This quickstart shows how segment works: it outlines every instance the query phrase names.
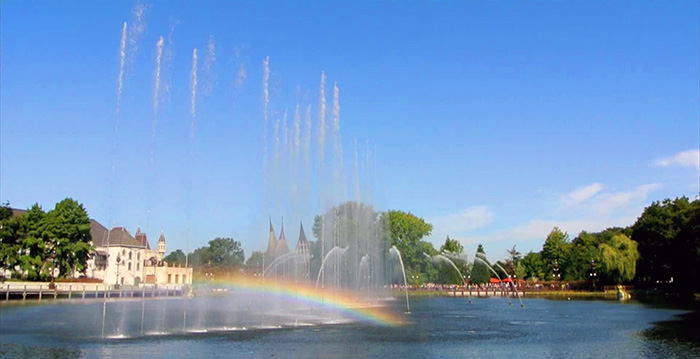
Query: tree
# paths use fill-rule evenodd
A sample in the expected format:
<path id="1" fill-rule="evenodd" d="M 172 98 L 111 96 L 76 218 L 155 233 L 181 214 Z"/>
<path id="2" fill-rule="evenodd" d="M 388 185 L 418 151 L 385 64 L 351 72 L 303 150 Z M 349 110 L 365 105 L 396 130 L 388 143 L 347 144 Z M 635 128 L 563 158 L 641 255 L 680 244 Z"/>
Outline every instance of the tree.
<path id="1" fill-rule="evenodd" d="M 90 253 L 93 249 L 91 245 L 90 222 L 88 215 L 82 204 L 70 198 L 67 198 L 56 204 L 55 208 L 46 215 L 42 228 L 44 243 L 43 257 L 47 259 L 52 257 L 55 251 L 56 266 L 60 271 L 60 276 L 68 276 L 76 272 L 84 272 Z"/>
<path id="2" fill-rule="evenodd" d="M 235 241 L 231 238 L 222 238 L 218 237 L 208 242 L 208 246 L 197 249 L 192 256 L 192 261 L 193 265 L 197 265 L 221 272 L 229 271 L 243 264 L 245 257 L 244 252 L 239 242 Z"/>
<path id="3" fill-rule="evenodd" d="M 602 268 L 606 272 L 606 276 L 615 282 L 620 283 L 624 281 L 629 281 L 634 278 L 636 271 L 636 263 L 639 258 L 638 246 L 636 242 L 632 240 L 624 234 L 615 234 L 609 243 L 603 243 L 599 245 L 599 249 L 601 257 Z"/>
<path id="4" fill-rule="evenodd" d="M 503 268 L 511 272 L 508 274 L 516 276 L 516 278 L 521 278 L 522 280 L 524 275 L 523 267 L 518 265 L 523 255 L 516 249 L 516 245 L 515 244 L 512 249 L 508 250 L 508 258 L 504 264 Z"/>
<path id="5" fill-rule="evenodd" d="M 475 258 L 471 273 L 471 282 L 477 284 L 490 283 L 491 274 L 485 263 L 481 260 L 477 260 L 475 255 Z M 479 244 L 477 248 L 477 254 L 480 253 L 485 255 L 484 249 L 482 245 L 483 244 Z"/>
<path id="6" fill-rule="evenodd" d="M 351 282 L 358 273 L 357 268 L 361 257 L 370 253 L 374 261 L 379 259 L 374 256 L 378 255 L 385 256 L 389 248 L 388 242 L 378 240 L 380 233 L 377 226 L 378 214 L 370 205 L 355 201 L 347 201 L 315 217 L 312 229 L 313 236 L 318 240 L 310 242 L 310 273 L 312 277 L 317 274 L 324 256 L 336 245 L 342 248 L 349 248 L 341 259 L 347 263 L 344 274 Z"/>
<path id="7" fill-rule="evenodd" d="M 168 263 L 168 265 L 175 265 L 184 266 L 185 264 L 185 256 L 184 252 L 180 249 L 176 249 L 178 250 L 173 251 L 163 258 L 163 261 Z"/>
<path id="8" fill-rule="evenodd" d="M 524 278 L 537 279 L 543 279 L 545 275 L 544 263 L 543 263 L 540 252 L 529 251 L 520 262 L 524 268 L 525 275 Z"/>
<path id="9" fill-rule="evenodd" d="M 466 263 L 466 257 L 463 253 L 463 246 L 458 240 L 452 239 L 448 236 L 447 236 L 444 243 L 440 248 L 440 253 L 442 254 L 455 264 L 463 275 L 466 276 L 466 272 L 467 268 Z M 440 262 L 437 278 L 437 282 L 447 284 L 461 284 L 465 281 L 449 263 Z"/>
<path id="10" fill-rule="evenodd" d="M 20 254 L 22 246 L 22 220 L 21 216 L 12 218 L 12 211 L 9 202 L 7 202 L 0 207 L 0 267 L 9 270 L 14 270 L 16 266 L 20 263 Z"/>
<path id="11" fill-rule="evenodd" d="M 558 227 L 554 227 L 547 237 L 543 245 L 542 258 L 546 269 L 545 272 L 549 278 L 553 273 L 553 269 L 556 263 L 558 264 L 559 274 L 563 275 L 568 262 L 569 248 L 570 245 L 568 233 L 561 231 Z"/>
<path id="12" fill-rule="evenodd" d="M 431 234 L 433 226 L 421 218 L 409 213 L 397 210 L 392 210 L 382 213 L 379 220 L 381 233 L 390 246 L 395 246 L 401 254 L 408 277 L 421 274 L 421 269 L 432 268 L 429 260 L 424 256 L 423 252 L 430 251 L 432 245 L 422 241 L 422 238 Z"/>
<path id="13" fill-rule="evenodd" d="M 698 246 L 693 244 L 693 240 L 683 240 L 692 230 L 694 220 L 698 217 L 697 213 L 700 201 L 696 199 L 692 204 L 687 197 L 681 197 L 673 200 L 667 199 L 660 202 L 654 202 L 646 208 L 632 227 L 631 239 L 639 244 L 638 249 L 641 256 L 638 267 L 638 283 L 653 285 L 658 282 L 666 283 L 675 278 L 674 282 L 679 285 L 679 290 L 686 290 L 696 286 L 700 278 L 685 274 L 692 272 L 692 264 L 696 263 Z M 677 278 L 688 277 L 679 282 Z"/>
<path id="14" fill-rule="evenodd" d="M 264 253 L 261 251 L 253 251 L 251 255 L 246 261 L 245 263 L 246 267 L 253 268 L 262 268 L 263 262 Z"/>
<path id="15" fill-rule="evenodd" d="M 440 248 L 440 252 L 448 252 L 455 255 L 459 255 L 462 254 L 464 249 L 462 245 L 458 240 L 452 239 L 448 235 L 445 240 L 445 242 Z"/>

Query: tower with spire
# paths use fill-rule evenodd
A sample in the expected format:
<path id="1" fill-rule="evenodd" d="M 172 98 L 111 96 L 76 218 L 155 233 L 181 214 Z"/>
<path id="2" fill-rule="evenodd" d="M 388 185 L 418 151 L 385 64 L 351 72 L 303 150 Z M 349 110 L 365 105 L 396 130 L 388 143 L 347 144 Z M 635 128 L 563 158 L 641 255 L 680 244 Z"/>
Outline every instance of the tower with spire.
<path id="1" fill-rule="evenodd" d="M 162 261 L 164 255 L 166 250 L 166 240 L 162 229 L 161 233 L 157 243 L 158 251 L 158 262 Z"/>
<path id="2" fill-rule="evenodd" d="M 301 279 L 308 279 L 310 274 L 310 245 L 306 237 L 303 226 L 303 223 L 300 222 L 300 229 L 298 241 L 295 248 L 295 252 L 297 255 L 295 259 L 295 264 L 296 278 Z"/>
<path id="3" fill-rule="evenodd" d="M 267 249 L 265 253 L 266 262 L 270 263 L 274 260 L 275 256 L 277 242 L 277 238 L 275 234 L 271 219 L 269 219 L 269 236 L 268 245 Z"/>
<path id="4" fill-rule="evenodd" d="M 276 244 L 275 251 L 275 256 L 276 258 L 286 254 L 290 252 L 286 239 L 284 232 L 284 223 L 282 222 L 280 235 L 279 239 Z"/>

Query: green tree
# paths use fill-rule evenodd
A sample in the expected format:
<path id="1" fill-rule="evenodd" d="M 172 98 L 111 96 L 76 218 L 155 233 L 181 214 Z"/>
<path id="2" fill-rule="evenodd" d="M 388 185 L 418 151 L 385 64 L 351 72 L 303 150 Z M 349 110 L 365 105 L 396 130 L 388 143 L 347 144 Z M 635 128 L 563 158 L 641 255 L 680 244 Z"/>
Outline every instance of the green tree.
<path id="1" fill-rule="evenodd" d="M 22 239 L 23 235 L 22 230 L 22 225 L 23 217 L 19 216 L 13 218 L 13 214 L 9 202 L 7 202 L 0 207 L 0 268 L 4 268 L 12 271 L 20 263 L 20 259 L 22 246 Z"/>
<path id="2" fill-rule="evenodd" d="M 185 256 L 184 252 L 180 249 L 176 249 L 178 250 L 173 251 L 163 258 L 163 261 L 167 262 L 171 266 L 175 265 L 184 266 L 185 264 Z"/>
<path id="3" fill-rule="evenodd" d="M 347 201 L 315 217 L 312 232 L 317 241 L 310 241 L 310 270 L 312 278 L 317 274 L 324 256 L 336 245 L 342 248 L 348 248 L 342 260 L 347 261 L 347 271 L 345 275 L 352 277 L 356 276 L 357 269 L 353 267 L 359 263 L 361 257 L 367 254 L 385 256 L 389 248 L 387 241 L 377 240 L 381 234 L 377 227 L 378 215 L 372 206 L 356 201 Z"/>
<path id="4" fill-rule="evenodd" d="M 424 237 L 430 235 L 433 228 L 431 224 L 427 223 L 424 219 L 409 213 L 397 210 L 390 210 L 381 214 L 379 221 L 379 225 L 383 234 L 383 238 L 388 238 L 387 242 L 392 246 L 396 246 L 401 254 L 406 270 L 407 277 L 418 276 L 427 280 L 429 276 L 425 274 L 421 274 L 422 270 L 432 269 L 432 265 L 428 259 L 424 256 L 423 252 L 435 252 L 432 244 L 422 241 Z"/>
<path id="5" fill-rule="evenodd" d="M 617 283 L 633 280 L 636 272 L 636 263 L 639 258 L 638 246 L 636 242 L 632 240 L 624 234 L 615 234 L 608 243 L 603 243 L 599 245 L 602 267 L 605 272 L 607 277 Z"/>
<path id="6" fill-rule="evenodd" d="M 447 236 L 444 243 L 440 248 L 440 253 L 441 253 L 455 264 L 463 275 L 466 276 L 467 267 L 466 264 L 466 256 L 462 255 L 464 250 L 462 245 L 458 240 L 452 239 L 448 236 Z M 464 280 L 449 263 L 439 262 L 437 278 L 437 283 L 450 284 L 462 284 Z"/>
<path id="7" fill-rule="evenodd" d="M 62 277 L 69 276 L 76 272 L 84 272 L 86 268 L 86 263 L 93 248 L 90 244 L 91 240 L 89 217 L 82 204 L 70 198 L 66 198 L 60 202 L 47 214 L 41 227 L 44 241 L 43 255 L 47 260 L 55 252 L 55 263 Z"/>
<path id="8" fill-rule="evenodd" d="M 23 215 L 17 218 L 21 224 L 19 227 L 21 232 L 20 236 L 22 254 L 19 258 L 19 264 L 21 272 L 25 279 L 30 280 L 35 280 L 46 279 L 49 275 L 46 268 L 47 256 L 45 242 L 47 236 L 45 232 L 45 220 L 46 214 L 39 204 L 34 204 Z"/>
<path id="9" fill-rule="evenodd" d="M 261 268 L 263 264 L 263 259 L 264 253 L 261 251 L 253 251 L 251 255 L 246 261 L 245 266 L 251 268 Z"/>
<path id="10" fill-rule="evenodd" d="M 693 243 L 692 228 L 697 221 L 700 201 L 696 200 L 691 203 L 687 197 L 680 197 L 673 200 L 667 199 L 660 202 L 654 202 L 646 208 L 632 227 L 631 239 L 639 244 L 638 248 L 641 257 L 638 266 L 637 276 L 640 284 L 653 285 L 657 282 L 667 282 L 673 278 L 679 290 L 683 291 L 698 288 L 697 283 L 700 278 L 692 274 L 698 257 L 698 245 Z"/>
<path id="11" fill-rule="evenodd" d="M 444 244 L 440 247 L 440 252 L 448 252 L 455 255 L 459 255 L 462 254 L 464 249 L 462 245 L 458 240 L 452 239 L 448 235 L 445 240 Z"/>
<path id="12" fill-rule="evenodd" d="M 545 275 L 544 263 L 543 263 L 540 252 L 529 251 L 520 262 L 523 265 L 525 274 L 524 277 L 526 279 L 543 279 Z"/>
<path id="13" fill-rule="evenodd" d="M 554 227 L 547 237 L 544 244 L 543 243 L 542 257 L 546 270 L 546 274 L 547 278 L 551 278 L 553 274 L 553 269 L 555 266 L 555 262 L 558 263 L 559 268 L 559 272 L 564 278 L 569 256 L 570 246 L 568 233 L 561 231 L 558 227 Z"/>
<path id="14" fill-rule="evenodd" d="M 474 262 L 471 272 L 471 282 L 477 284 L 490 283 L 491 274 L 485 263 L 481 261 L 476 259 L 477 257 L 476 255 Z M 480 243 L 477 248 L 477 253 L 485 254 L 484 248 Z"/>
<path id="15" fill-rule="evenodd" d="M 208 242 L 208 246 L 199 248 L 193 254 L 192 259 L 193 265 L 198 265 L 204 267 L 220 272 L 226 272 L 240 266 L 244 263 L 245 256 L 240 244 L 241 243 L 230 238 L 222 238 L 218 237 Z"/>

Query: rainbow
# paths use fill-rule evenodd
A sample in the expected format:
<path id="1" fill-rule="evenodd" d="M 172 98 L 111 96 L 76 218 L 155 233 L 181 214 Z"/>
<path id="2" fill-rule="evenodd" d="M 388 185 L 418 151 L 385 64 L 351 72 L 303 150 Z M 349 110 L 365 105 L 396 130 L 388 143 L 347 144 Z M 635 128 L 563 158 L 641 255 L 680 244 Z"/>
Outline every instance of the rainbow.
<path id="1" fill-rule="evenodd" d="M 397 326 L 403 324 L 402 318 L 389 308 L 369 305 L 351 293 L 331 291 L 321 291 L 307 285 L 282 281 L 268 280 L 264 281 L 243 276 L 220 278 L 207 283 L 235 289 L 271 294 L 335 309 L 361 320 L 384 326 Z"/>

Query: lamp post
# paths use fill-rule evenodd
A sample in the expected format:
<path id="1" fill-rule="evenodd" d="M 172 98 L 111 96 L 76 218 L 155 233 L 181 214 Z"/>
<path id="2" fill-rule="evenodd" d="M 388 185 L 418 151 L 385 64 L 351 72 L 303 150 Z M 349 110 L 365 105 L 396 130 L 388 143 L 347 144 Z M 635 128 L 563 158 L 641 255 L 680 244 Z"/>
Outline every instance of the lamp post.
<path id="1" fill-rule="evenodd" d="M 115 288 L 118 288 L 119 286 L 119 272 L 121 261 L 122 261 L 120 255 L 118 255 L 116 261 L 116 265 L 117 269 L 115 283 Z"/>
<path id="2" fill-rule="evenodd" d="M 50 275 L 50 280 L 49 289 L 54 290 L 56 289 L 56 285 L 54 281 L 55 264 L 56 252 L 54 248 L 50 256 L 52 263 L 52 267 Z"/>
<path id="3" fill-rule="evenodd" d="M 595 260 L 593 259 L 591 259 L 591 264 L 590 262 L 591 269 L 590 276 L 592 283 L 592 288 L 594 292 L 596 290 L 595 281 L 597 277 L 597 274 Z"/>

